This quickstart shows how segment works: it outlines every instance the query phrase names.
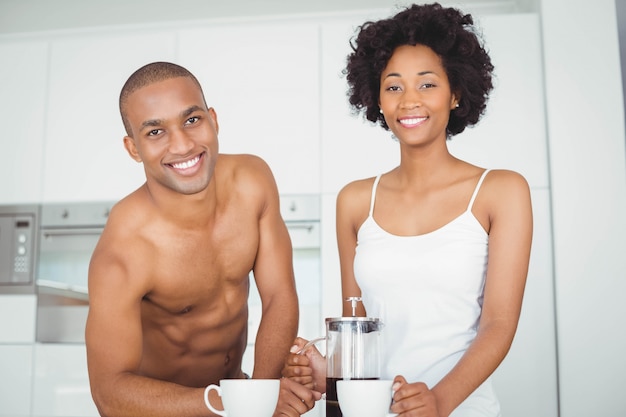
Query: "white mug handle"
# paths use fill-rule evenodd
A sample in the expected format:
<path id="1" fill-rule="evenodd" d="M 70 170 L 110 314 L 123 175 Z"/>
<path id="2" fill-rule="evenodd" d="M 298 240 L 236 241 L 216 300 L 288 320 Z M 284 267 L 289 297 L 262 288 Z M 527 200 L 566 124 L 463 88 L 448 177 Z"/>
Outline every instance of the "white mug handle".
<path id="1" fill-rule="evenodd" d="M 213 407 L 210 403 L 209 398 L 209 393 L 213 388 L 217 392 L 220 397 L 222 393 L 220 386 L 213 384 L 211 384 L 205 389 L 204 394 L 204 399 L 205 403 L 209 410 L 216 414 L 221 415 L 219 416 L 227 417 L 227 414 L 225 410 L 218 410 Z"/>

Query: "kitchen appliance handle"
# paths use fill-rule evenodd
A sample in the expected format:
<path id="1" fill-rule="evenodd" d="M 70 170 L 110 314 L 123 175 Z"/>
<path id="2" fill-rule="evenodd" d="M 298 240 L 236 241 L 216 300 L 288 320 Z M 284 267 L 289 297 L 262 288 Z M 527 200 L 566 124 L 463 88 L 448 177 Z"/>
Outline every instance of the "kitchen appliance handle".
<path id="1" fill-rule="evenodd" d="M 53 237 L 61 237 L 84 236 L 101 236 L 103 229 L 101 228 L 78 228 L 74 229 L 72 228 L 66 228 L 64 229 L 42 229 L 42 233 L 44 238 Z"/>
<path id="2" fill-rule="evenodd" d="M 288 229 L 291 229 L 298 230 L 298 229 L 310 231 L 313 230 L 314 227 L 315 226 L 309 223 L 286 223 Z"/>

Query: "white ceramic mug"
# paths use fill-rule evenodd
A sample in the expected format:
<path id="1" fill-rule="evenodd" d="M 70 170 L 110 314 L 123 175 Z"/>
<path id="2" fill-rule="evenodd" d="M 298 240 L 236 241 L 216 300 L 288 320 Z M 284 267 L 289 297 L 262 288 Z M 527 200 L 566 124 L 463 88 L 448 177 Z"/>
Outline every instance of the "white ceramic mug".
<path id="1" fill-rule="evenodd" d="M 390 408 L 392 400 L 392 390 L 393 380 L 356 380 L 341 380 L 337 381 L 337 395 L 340 409 L 344 417 L 386 417 L 397 416 L 390 412 Z"/>
<path id="2" fill-rule="evenodd" d="M 219 386 L 214 384 L 209 385 L 205 390 L 204 395 L 205 404 L 212 412 L 225 417 L 271 417 L 275 410 L 278 400 L 280 385 L 279 379 L 225 379 L 220 381 Z M 209 394 L 211 390 L 215 390 L 222 399 L 224 410 L 219 410 L 212 406 L 209 400 Z"/>

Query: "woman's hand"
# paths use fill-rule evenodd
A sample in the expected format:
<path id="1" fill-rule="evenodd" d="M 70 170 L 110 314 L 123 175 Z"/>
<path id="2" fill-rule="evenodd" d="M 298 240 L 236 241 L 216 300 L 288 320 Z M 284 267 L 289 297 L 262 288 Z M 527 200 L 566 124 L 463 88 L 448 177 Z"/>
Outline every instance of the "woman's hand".
<path id="1" fill-rule="evenodd" d="M 285 416 L 292 417 L 298 417 L 309 411 L 315 406 L 315 402 L 321 398 L 321 394 L 291 380 L 287 378 L 282 378 L 280 381 L 280 390 L 278 402 L 273 417 Z"/>
<path id="2" fill-rule="evenodd" d="M 300 352 L 308 341 L 299 337 L 295 339 L 294 344 L 286 358 L 282 373 L 282 377 L 290 379 L 320 393 L 324 393 L 326 385 L 326 360 L 317 349 L 314 345 L 309 347 L 304 351 Z"/>
<path id="3" fill-rule="evenodd" d="M 435 394 L 429 389 L 425 383 L 419 382 L 409 384 L 403 376 L 396 376 L 393 385 L 394 394 L 391 409 L 392 413 L 398 413 L 399 417 L 440 417 L 438 410 Z"/>

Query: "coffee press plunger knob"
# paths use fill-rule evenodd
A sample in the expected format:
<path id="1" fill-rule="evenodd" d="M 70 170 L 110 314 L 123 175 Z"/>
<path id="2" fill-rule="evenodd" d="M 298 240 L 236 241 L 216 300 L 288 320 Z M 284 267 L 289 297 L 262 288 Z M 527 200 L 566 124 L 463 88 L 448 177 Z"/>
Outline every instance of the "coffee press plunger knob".
<path id="1" fill-rule="evenodd" d="M 362 301 L 362 298 L 360 297 L 349 297 L 345 299 L 346 302 L 350 302 L 351 303 L 352 313 L 352 317 L 355 317 L 356 315 L 356 309 L 357 303 Z"/>

